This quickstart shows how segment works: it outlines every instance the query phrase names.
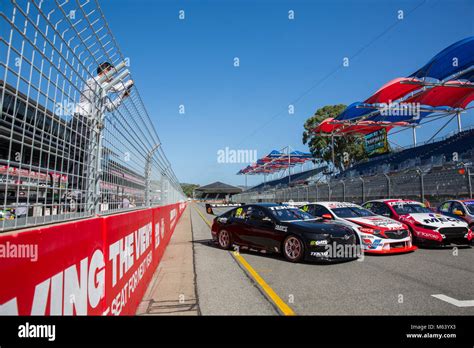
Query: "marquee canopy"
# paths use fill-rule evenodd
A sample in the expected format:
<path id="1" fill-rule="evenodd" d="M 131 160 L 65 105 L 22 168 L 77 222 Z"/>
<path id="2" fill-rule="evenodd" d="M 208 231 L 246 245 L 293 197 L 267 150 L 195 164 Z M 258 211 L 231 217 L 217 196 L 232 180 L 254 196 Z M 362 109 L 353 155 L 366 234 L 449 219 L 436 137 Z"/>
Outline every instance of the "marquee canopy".
<path id="1" fill-rule="evenodd" d="M 474 37 L 469 37 L 453 44 L 436 55 L 424 66 L 408 77 L 397 78 L 388 82 L 363 102 L 356 102 L 351 104 L 340 114 L 335 118 L 329 118 L 323 121 L 313 130 L 317 133 L 342 134 L 350 133 L 367 134 L 383 128 L 389 130 L 396 126 L 407 126 L 417 124 L 424 118 L 434 113 L 443 113 L 450 114 L 462 111 L 474 100 L 474 51 Z"/>
<path id="2" fill-rule="evenodd" d="M 474 73 L 474 36 L 472 36 L 457 42 L 446 48 L 435 56 L 424 66 L 409 77 L 424 79 L 428 78 L 440 80 L 440 81 L 448 79 L 465 80 L 473 81 Z"/>
<path id="3" fill-rule="evenodd" d="M 237 173 L 238 175 L 245 174 L 251 175 L 258 174 L 271 174 L 283 170 L 285 170 L 298 164 L 303 164 L 313 158 L 311 154 L 300 151 L 295 150 L 290 152 L 289 146 L 286 152 L 275 150 L 271 151 L 268 155 L 261 158 L 254 163 L 242 169 Z"/>

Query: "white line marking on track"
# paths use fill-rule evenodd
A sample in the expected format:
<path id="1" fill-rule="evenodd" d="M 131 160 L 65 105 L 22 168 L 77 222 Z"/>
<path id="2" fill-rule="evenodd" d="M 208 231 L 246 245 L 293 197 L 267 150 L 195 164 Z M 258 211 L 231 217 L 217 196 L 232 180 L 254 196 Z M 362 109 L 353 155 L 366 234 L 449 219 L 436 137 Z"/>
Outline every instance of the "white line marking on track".
<path id="1" fill-rule="evenodd" d="M 460 307 L 474 307 L 474 300 L 458 300 L 454 298 L 441 294 L 438 294 L 434 295 L 430 295 L 441 300 L 449 303 L 455 306 Z"/>

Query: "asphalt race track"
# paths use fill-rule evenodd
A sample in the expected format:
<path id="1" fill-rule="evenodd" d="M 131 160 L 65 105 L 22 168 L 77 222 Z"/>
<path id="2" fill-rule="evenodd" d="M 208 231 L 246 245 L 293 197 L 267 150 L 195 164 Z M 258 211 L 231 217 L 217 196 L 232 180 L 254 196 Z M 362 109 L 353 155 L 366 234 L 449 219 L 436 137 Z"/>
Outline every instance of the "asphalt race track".
<path id="1" fill-rule="evenodd" d="M 248 251 L 240 251 L 241 255 L 279 297 L 298 315 L 474 315 L 474 248 L 458 249 L 457 255 L 450 249 L 419 249 L 413 253 L 398 255 L 374 256 L 366 255 L 363 261 L 356 261 L 334 264 L 312 264 L 308 263 L 294 264 L 287 262 L 281 255 L 269 255 Z M 198 298 L 201 314 L 206 315 L 228 314 L 237 315 L 249 315 L 253 314 L 268 315 L 281 314 L 280 307 L 268 295 L 236 258 L 232 252 L 219 249 L 211 241 L 210 228 L 203 217 L 210 223 L 214 217 L 205 213 L 204 204 L 190 204 L 194 244 L 194 257 Z M 432 296 L 440 295 L 444 300 Z M 216 213 L 226 211 L 215 209 Z"/>

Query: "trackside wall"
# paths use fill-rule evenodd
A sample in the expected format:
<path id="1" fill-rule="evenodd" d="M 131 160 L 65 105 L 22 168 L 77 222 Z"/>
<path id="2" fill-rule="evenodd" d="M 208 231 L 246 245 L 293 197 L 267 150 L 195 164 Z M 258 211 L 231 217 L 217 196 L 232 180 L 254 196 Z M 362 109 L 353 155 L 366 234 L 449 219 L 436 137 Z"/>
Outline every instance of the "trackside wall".
<path id="1" fill-rule="evenodd" d="M 0 235 L 0 315 L 134 315 L 136 310 L 159 263 L 178 221 L 186 207 L 186 203 L 179 203 L 170 205 L 64 223 Z"/>

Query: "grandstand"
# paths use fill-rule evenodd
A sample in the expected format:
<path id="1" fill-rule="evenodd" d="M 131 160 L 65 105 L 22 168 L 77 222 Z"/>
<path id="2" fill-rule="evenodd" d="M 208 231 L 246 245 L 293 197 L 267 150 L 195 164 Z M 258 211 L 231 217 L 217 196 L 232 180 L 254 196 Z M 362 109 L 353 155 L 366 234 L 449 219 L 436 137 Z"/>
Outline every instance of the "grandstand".
<path id="1" fill-rule="evenodd" d="M 407 148 L 371 159 L 367 161 L 359 163 L 339 174 L 337 178 L 351 177 L 381 173 L 386 173 L 403 170 L 415 167 L 423 167 L 428 168 L 446 166 L 444 165 L 454 164 L 454 162 L 471 163 L 474 158 L 474 129 L 469 129 L 441 139 L 433 141 L 414 147 Z M 457 154 L 456 161 L 453 161 L 453 154 Z"/>
<path id="2" fill-rule="evenodd" d="M 315 177 L 323 172 L 327 167 L 323 166 L 321 167 L 305 171 L 299 173 L 295 173 L 290 176 L 286 176 L 282 178 L 277 179 L 262 183 L 247 190 L 247 192 L 261 191 L 266 189 L 300 185 L 311 181 Z"/>
<path id="3" fill-rule="evenodd" d="M 336 176 L 326 175 L 326 166 L 294 174 L 282 178 L 257 185 L 241 194 L 233 196 L 234 202 L 283 201 L 293 200 L 298 201 L 338 200 L 362 203 L 369 199 L 386 198 L 402 198 L 419 200 L 423 201 L 427 200 L 433 204 L 449 199 L 462 197 L 469 198 L 473 196 L 471 167 L 474 159 L 474 129 L 470 129 L 416 146 L 410 147 L 358 163 Z"/>

